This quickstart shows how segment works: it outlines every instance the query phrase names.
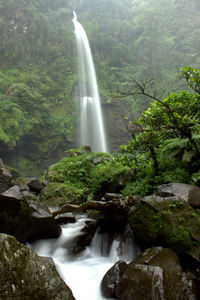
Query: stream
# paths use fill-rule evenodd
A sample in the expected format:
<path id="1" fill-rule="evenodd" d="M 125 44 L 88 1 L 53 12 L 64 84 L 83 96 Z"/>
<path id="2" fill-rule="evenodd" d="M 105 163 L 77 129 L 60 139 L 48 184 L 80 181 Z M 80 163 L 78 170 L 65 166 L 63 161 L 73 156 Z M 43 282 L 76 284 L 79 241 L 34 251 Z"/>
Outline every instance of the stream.
<path id="1" fill-rule="evenodd" d="M 33 242 L 30 246 L 38 255 L 52 257 L 56 266 L 57 270 L 62 278 L 71 289 L 76 300 L 101 300 L 106 299 L 101 295 L 100 288 L 100 284 L 104 275 L 113 265 L 113 264 L 119 260 L 123 260 L 127 262 L 131 261 L 139 253 L 139 249 L 134 245 L 134 241 L 129 237 L 125 242 L 120 239 L 120 236 L 116 236 L 113 240 L 109 249 L 109 253 L 105 254 L 109 242 L 106 234 L 99 234 L 97 229 L 90 246 L 88 247 L 78 255 L 72 258 L 67 251 L 68 245 L 70 245 L 73 239 L 81 234 L 81 230 L 84 226 L 86 221 L 91 220 L 84 216 L 76 216 L 76 223 L 67 224 L 62 226 L 62 233 L 58 239 L 41 240 Z"/>

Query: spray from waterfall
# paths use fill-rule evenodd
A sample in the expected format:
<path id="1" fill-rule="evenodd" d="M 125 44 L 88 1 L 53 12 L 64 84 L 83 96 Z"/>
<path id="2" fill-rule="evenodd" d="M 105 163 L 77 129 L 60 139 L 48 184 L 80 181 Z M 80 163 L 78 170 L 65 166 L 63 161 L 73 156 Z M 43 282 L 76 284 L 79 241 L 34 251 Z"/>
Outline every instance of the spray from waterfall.
<path id="1" fill-rule="evenodd" d="M 82 147 L 86 145 L 91 147 L 92 151 L 108 152 L 106 142 L 105 132 L 104 127 L 101 106 L 95 70 L 91 51 L 87 35 L 83 27 L 77 20 L 77 16 L 75 12 L 73 12 L 74 16 L 73 21 L 75 29 L 75 33 L 77 45 L 78 60 L 79 70 L 79 89 L 78 93 L 80 101 L 80 143 Z"/>

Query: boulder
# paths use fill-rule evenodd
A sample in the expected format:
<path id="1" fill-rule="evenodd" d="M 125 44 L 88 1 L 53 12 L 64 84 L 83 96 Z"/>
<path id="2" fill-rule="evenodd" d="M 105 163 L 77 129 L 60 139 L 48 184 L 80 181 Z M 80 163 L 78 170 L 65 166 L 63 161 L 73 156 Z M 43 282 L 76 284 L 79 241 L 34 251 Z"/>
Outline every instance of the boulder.
<path id="1" fill-rule="evenodd" d="M 23 218 L 30 214 L 30 210 L 27 202 L 23 202 L 23 197 L 18 186 L 15 186 L 0 194 L 0 232 L 2 232 L 10 234 L 15 235 L 16 228 Z"/>
<path id="2" fill-rule="evenodd" d="M 98 226 L 97 221 L 91 220 L 89 220 L 85 222 L 85 226 L 81 229 L 82 232 L 86 232 L 88 233 L 93 237 L 96 231 Z"/>
<path id="3" fill-rule="evenodd" d="M 6 191 L 9 187 L 11 182 L 12 176 L 10 172 L 4 168 L 1 168 L 0 171 L 0 193 L 2 193 Z"/>
<path id="4" fill-rule="evenodd" d="M 92 240 L 92 236 L 88 233 L 85 232 L 77 236 L 71 240 L 71 243 L 68 243 L 66 246 L 68 254 L 68 255 L 75 256 L 79 254 L 83 251 L 90 245 Z"/>
<path id="5" fill-rule="evenodd" d="M 40 193 L 40 192 L 44 186 L 39 179 L 35 178 L 31 178 L 29 179 L 31 180 L 27 181 L 28 186 L 29 186 L 31 191 L 38 193 Z"/>
<path id="6" fill-rule="evenodd" d="M 176 197 L 183 201 L 185 201 L 189 204 L 194 207 L 200 207 L 200 188 L 196 186 L 186 184 L 182 183 L 171 183 L 167 184 L 164 184 L 158 187 L 155 192 L 155 195 L 163 197 L 177 196 Z"/>
<path id="7" fill-rule="evenodd" d="M 32 200 L 28 201 L 25 200 L 18 186 L 14 186 L 5 192 L 0 195 L 0 232 L 10 234 L 14 236 L 21 242 L 28 242 L 32 241 L 36 239 L 47 238 L 55 238 L 59 236 L 61 232 L 61 228 L 60 227 L 44 204 L 33 201 Z"/>
<path id="8" fill-rule="evenodd" d="M 112 193 L 105 193 L 104 197 L 106 201 L 107 199 L 107 201 L 114 200 L 118 200 L 122 199 L 122 194 Z"/>
<path id="9" fill-rule="evenodd" d="M 189 274 L 183 272 L 176 253 L 170 249 L 166 249 L 159 247 L 155 247 L 151 249 L 148 249 L 142 254 L 137 257 L 130 263 L 125 271 L 122 275 L 118 284 L 115 290 L 116 294 L 118 300 L 131 300 L 138 299 L 143 300 L 150 299 L 155 300 L 159 299 L 166 300 L 180 300 L 185 299 L 196 300 L 198 299 L 197 288 L 192 278 Z"/>
<path id="10" fill-rule="evenodd" d="M 30 192 L 30 188 L 27 184 L 21 183 L 23 184 L 19 185 L 21 192 Z"/>
<path id="11" fill-rule="evenodd" d="M 123 261 L 119 261 L 114 264 L 114 265 L 104 276 L 101 282 L 101 289 L 102 295 L 106 298 L 116 298 L 115 290 L 119 282 L 121 277 L 125 271 L 128 267 L 127 263 L 126 263 Z"/>
<path id="12" fill-rule="evenodd" d="M 195 259 L 199 261 L 200 239 L 200 217 L 197 211 L 193 209 L 190 205 L 185 202 L 181 201 L 175 197 L 169 197 L 165 198 L 156 196 L 149 196 L 138 202 L 131 208 L 128 215 L 128 219 L 137 240 L 142 247 L 149 247 L 156 245 L 171 248 L 181 255 L 184 253 L 189 253 L 195 257 Z"/>
<path id="13" fill-rule="evenodd" d="M 22 193 L 24 199 L 28 201 L 32 200 L 37 201 L 39 201 L 38 197 L 34 194 L 26 190 L 24 190 L 22 191 L 21 187 L 20 189 Z"/>
<path id="14" fill-rule="evenodd" d="M 14 237 L 4 234 L 0 234 L 0 262 L 1 260 L 0 269 L 0 299 L 14 299 L 18 300 L 23 299 L 31 299 L 36 300 L 40 299 L 47 300 L 75 300 L 71 291 L 69 288 L 59 276 L 53 263 L 48 259 L 40 257 L 35 253 L 24 245 L 19 243 Z"/>
<path id="15" fill-rule="evenodd" d="M 61 214 L 56 216 L 55 219 L 59 224 L 75 223 L 76 221 L 76 220 L 72 213 L 68 212 L 70 213 Z"/>
<path id="16" fill-rule="evenodd" d="M 20 242 L 31 242 L 38 239 L 57 238 L 58 238 L 61 232 L 61 228 L 58 222 L 54 219 L 52 215 L 48 209 L 43 203 L 39 203 L 31 200 L 28 203 L 31 212 L 29 216 L 21 220 L 21 221 L 18 225 L 15 232 L 15 235 Z"/>

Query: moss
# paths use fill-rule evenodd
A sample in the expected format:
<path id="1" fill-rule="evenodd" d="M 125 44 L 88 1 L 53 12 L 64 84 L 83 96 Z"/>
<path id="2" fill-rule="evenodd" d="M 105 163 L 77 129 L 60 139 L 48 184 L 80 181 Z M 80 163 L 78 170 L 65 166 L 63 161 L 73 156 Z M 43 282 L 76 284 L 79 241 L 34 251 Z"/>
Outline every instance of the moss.
<path id="1" fill-rule="evenodd" d="M 71 292 L 59 276 L 55 268 L 54 264 L 38 256 L 32 251 L 22 244 L 19 243 L 14 237 L 2 234 L 0 236 L 0 246 L 1 272 L 2 270 L 0 281 L 0 298 L 7 299 L 32 299 L 36 300 L 41 299 L 64 299 L 73 300 L 74 298 Z"/>
<path id="2" fill-rule="evenodd" d="M 127 165 L 125 161 L 119 156 L 106 153 L 85 152 L 81 150 L 69 152 L 67 157 L 63 158 L 61 161 L 49 168 L 47 175 L 45 176 L 48 181 L 63 183 L 67 188 L 71 187 L 76 189 L 78 193 L 81 193 L 90 199 L 94 197 L 97 198 L 104 196 L 105 192 L 120 192 L 131 179 L 131 167 Z"/>
<path id="3" fill-rule="evenodd" d="M 200 241 L 198 238 L 197 234 L 196 234 L 200 227 L 200 218 L 194 220 L 193 215 L 195 211 L 188 205 L 180 201 L 176 202 L 166 201 L 162 203 L 156 204 L 152 204 L 156 206 L 153 207 L 142 200 L 141 202 L 137 203 L 134 211 L 130 212 L 129 217 L 129 221 L 135 233 L 136 237 L 143 246 L 161 245 L 162 246 L 171 248 L 178 252 L 187 252 L 192 249 L 200 246 Z"/>
<path id="4" fill-rule="evenodd" d="M 68 202 L 69 203 L 71 202 L 76 203 L 80 203 L 83 196 L 85 192 L 84 188 L 78 187 L 68 182 L 63 183 L 53 182 L 47 185 L 43 190 L 41 194 L 41 200 L 43 201 L 47 201 L 50 203 L 54 203 L 56 199 L 56 201 L 59 206 L 61 206 Z"/>

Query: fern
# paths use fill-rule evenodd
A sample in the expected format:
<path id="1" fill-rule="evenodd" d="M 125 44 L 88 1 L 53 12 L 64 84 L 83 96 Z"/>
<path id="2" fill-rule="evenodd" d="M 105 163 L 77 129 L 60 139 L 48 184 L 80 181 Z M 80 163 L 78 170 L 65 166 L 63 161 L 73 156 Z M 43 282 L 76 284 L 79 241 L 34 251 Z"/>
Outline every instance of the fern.
<path id="1" fill-rule="evenodd" d="M 200 142 L 200 134 L 193 134 L 192 137 L 192 139 L 197 140 L 199 140 Z"/>
<path id="2" fill-rule="evenodd" d="M 171 139 L 165 140 L 162 145 L 162 149 L 161 150 L 162 154 L 170 154 L 171 156 L 175 156 L 186 149 L 188 145 L 189 139 L 187 138 L 183 139 L 179 138 L 173 138 Z"/>

